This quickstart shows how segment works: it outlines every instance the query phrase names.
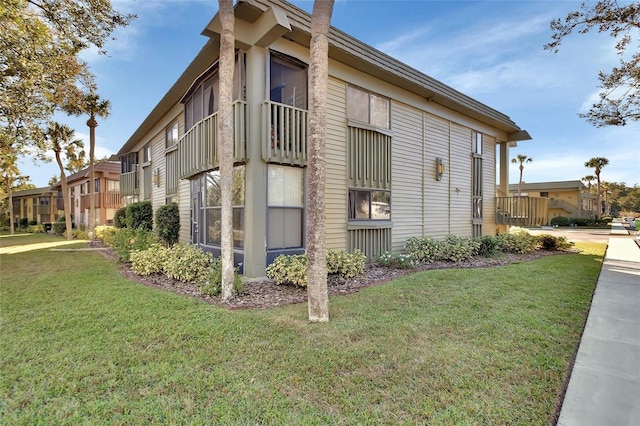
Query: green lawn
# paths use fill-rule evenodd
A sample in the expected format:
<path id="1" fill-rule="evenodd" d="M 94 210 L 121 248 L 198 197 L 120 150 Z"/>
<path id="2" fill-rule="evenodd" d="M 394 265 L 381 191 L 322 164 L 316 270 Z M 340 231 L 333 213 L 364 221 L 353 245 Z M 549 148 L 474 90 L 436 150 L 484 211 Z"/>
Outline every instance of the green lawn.
<path id="1" fill-rule="evenodd" d="M 118 265 L 93 252 L 52 251 L 47 248 L 28 250 L 29 244 L 64 242 L 54 236 L 0 236 L 1 285 L 0 290 L 0 421 L 4 424 L 345 424 L 548 424 L 554 413 L 572 355 L 577 345 L 605 250 L 604 244 L 579 245 L 585 252 L 488 269 L 431 271 L 414 274 L 349 296 L 331 297 L 329 324 L 308 324 L 306 304 L 263 310 L 231 311 L 128 281 L 119 274 Z M 87 246 L 81 242 L 63 248 Z"/>

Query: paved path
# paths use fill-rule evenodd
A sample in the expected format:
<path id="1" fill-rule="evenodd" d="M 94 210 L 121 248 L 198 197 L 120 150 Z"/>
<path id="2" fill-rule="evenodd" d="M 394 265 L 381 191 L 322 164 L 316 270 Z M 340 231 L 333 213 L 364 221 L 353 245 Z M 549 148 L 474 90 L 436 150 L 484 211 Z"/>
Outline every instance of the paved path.
<path id="1" fill-rule="evenodd" d="M 640 249 L 631 236 L 623 234 L 614 228 L 609 239 L 608 246 L 589 314 L 557 425 L 562 426 L 640 426 Z"/>

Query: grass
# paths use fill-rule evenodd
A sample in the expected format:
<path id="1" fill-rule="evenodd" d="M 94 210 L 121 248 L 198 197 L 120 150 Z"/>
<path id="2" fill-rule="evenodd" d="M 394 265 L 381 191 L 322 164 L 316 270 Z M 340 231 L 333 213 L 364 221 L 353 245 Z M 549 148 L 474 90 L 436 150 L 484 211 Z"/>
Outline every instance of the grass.
<path id="1" fill-rule="evenodd" d="M 330 298 L 331 321 L 327 324 L 308 324 L 306 304 L 263 310 L 231 311 L 128 281 L 119 274 L 117 265 L 92 252 L 69 252 L 40 249 L 11 253 L 8 247 L 60 242 L 54 236 L 0 237 L 1 250 L 0 413 L 3 424 L 131 424 L 154 423 L 181 424 L 548 424 L 553 416 L 582 328 L 605 248 L 604 244 L 580 244 L 583 253 L 546 257 L 535 261 L 488 269 L 431 271 L 414 274 L 355 294 Z"/>

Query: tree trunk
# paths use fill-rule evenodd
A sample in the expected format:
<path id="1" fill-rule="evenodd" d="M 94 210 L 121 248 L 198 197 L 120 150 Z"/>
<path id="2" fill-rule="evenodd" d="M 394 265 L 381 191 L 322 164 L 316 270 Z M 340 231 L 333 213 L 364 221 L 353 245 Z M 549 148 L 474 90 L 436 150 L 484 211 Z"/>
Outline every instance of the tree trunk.
<path id="1" fill-rule="evenodd" d="M 233 83 L 235 48 L 233 0 L 219 0 L 219 13 L 221 25 L 219 68 L 219 98 L 218 121 L 218 153 L 220 177 L 221 201 L 221 252 L 222 274 L 222 301 L 228 300 L 233 296 L 234 286 L 233 218 L 232 211 L 233 158 Z"/>
<path id="2" fill-rule="evenodd" d="M 13 180 L 9 174 L 7 177 L 7 188 L 9 209 L 10 229 L 10 235 L 14 235 L 15 231 L 14 222 L 13 199 L 13 191 L 12 193 Z"/>
<path id="3" fill-rule="evenodd" d="M 596 170 L 597 190 L 597 212 L 596 219 L 600 219 L 602 215 L 602 208 L 601 191 L 601 187 L 600 174 L 598 170 Z"/>
<path id="4" fill-rule="evenodd" d="M 90 130 L 90 143 L 89 166 L 90 183 L 88 192 L 90 199 L 90 208 L 88 225 L 89 227 L 89 238 L 93 240 L 95 227 L 95 172 L 94 167 L 95 153 L 95 127 L 97 127 L 97 122 L 93 116 L 86 122 Z"/>
<path id="5" fill-rule="evenodd" d="M 55 150 L 55 158 L 60 170 L 61 185 L 61 189 L 63 194 L 63 198 L 65 219 L 66 231 L 66 236 L 69 241 L 73 239 L 72 231 L 71 214 L 71 204 L 70 195 L 68 191 L 67 185 L 67 181 L 63 165 L 60 154 L 60 150 Z"/>
<path id="6" fill-rule="evenodd" d="M 328 36 L 334 0 L 315 0 L 311 22 L 311 34 L 309 76 L 308 152 L 307 185 L 306 231 L 307 274 L 308 313 L 310 322 L 327 322 L 329 318 L 326 257 L 325 226 L 325 184 L 326 180 L 325 167 L 326 162 L 325 151 L 326 136 L 328 76 Z"/>

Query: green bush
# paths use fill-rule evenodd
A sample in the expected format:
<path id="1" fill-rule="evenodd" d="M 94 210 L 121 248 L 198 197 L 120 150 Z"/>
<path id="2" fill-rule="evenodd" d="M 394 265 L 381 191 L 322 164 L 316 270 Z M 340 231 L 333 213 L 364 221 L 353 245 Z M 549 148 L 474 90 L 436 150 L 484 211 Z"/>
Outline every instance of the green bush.
<path id="1" fill-rule="evenodd" d="M 29 222 L 28 218 L 22 218 L 18 219 L 18 227 L 22 229 L 26 229 L 29 223 Z"/>
<path id="2" fill-rule="evenodd" d="M 28 222 L 28 226 L 34 226 L 38 224 L 36 220 L 29 220 Z"/>
<path id="3" fill-rule="evenodd" d="M 116 234 L 119 229 L 114 226 L 110 226 L 103 225 L 95 227 L 95 237 L 100 240 L 104 242 L 107 246 L 112 246 Z"/>
<path id="4" fill-rule="evenodd" d="M 72 238 L 74 239 L 85 240 L 89 240 L 89 233 L 87 230 L 83 229 L 73 229 L 72 232 Z"/>
<path id="5" fill-rule="evenodd" d="M 35 224 L 37 225 L 29 225 L 27 229 L 27 232 L 30 233 L 45 233 L 45 229 L 43 224 L 39 225 Z"/>
<path id="6" fill-rule="evenodd" d="M 201 294 L 212 296 L 219 296 L 222 290 L 222 263 L 220 258 L 214 258 L 211 262 L 206 271 L 207 279 L 204 284 L 199 285 Z M 235 269 L 234 274 L 233 293 L 236 294 L 243 292 L 243 286 L 237 269 Z"/>
<path id="7" fill-rule="evenodd" d="M 126 209 L 126 219 L 125 221 L 128 228 L 135 229 L 141 228 L 147 230 L 153 230 L 153 211 L 151 201 L 144 201 L 131 204 Z"/>
<path id="8" fill-rule="evenodd" d="M 169 250 L 161 244 L 156 243 L 152 243 L 146 250 L 132 250 L 130 254 L 130 259 L 132 270 L 139 275 L 148 275 L 156 273 L 163 273 L 165 269 L 165 264 L 170 255 Z"/>
<path id="9" fill-rule="evenodd" d="M 57 221 L 52 224 L 52 233 L 60 235 L 64 235 L 66 231 L 66 225 L 65 216 L 61 216 Z"/>
<path id="10" fill-rule="evenodd" d="M 168 205 L 164 205 L 158 208 L 155 215 L 156 231 L 160 238 L 169 246 L 174 245 L 178 240 L 180 225 L 179 209 L 177 203 L 173 203 Z"/>
<path id="11" fill-rule="evenodd" d="M 532 252 L 536 250 L 538 243 L 538 239 L 529 233 L 526 229 L 513 226 L 507 234 L 502 234 L 499 236 L 500 242 L 500 251 L 507 253 L 514 253 L 523 254 Z"/>
<path id="12" fill-rule="evenodd" d="M 574 243 L 567 240 L 567 238 L 563 236 L 556 236 L 549 234 L 542 234 L 538 236 L 538 243 L 540 248 L 544 250 L 566 250 L 573 247 Z"/>
<path id="13" fill-rule="evenodd" d="M 188 244 L 176 244 L 170 250 L 165 265 L 165 272 L 167 276 L 184 282 L 194 283 L 198 285 L 204 285 L 210 277 L 208 267 L 212 261 L 212 255 L 198 248 L 197 246 Z"/>
<path id="14" fill-rule="evenodd" d="M 158 243 L 158 237 L 150 231 L 142 228 L 135 229 L 125 228 L 120 228 L 115 234 L 112 247 L 117 254 L 121 262 L 130 262 L 130 253 L 134 250 L 145 250 L 150 247 L 152 243 Z"/>
<path id="15" fill-rule="evenodd" d="M 360 250 L 356 249 L 351 254 L 343 250 L 329 250 L 326 257 L 327 267 L 327 274 L 337 274 L 345 278 L 352 278 L 362 274 L 364 272 L 364 268 L 366 257 Z"/>
<path id="16" fill-rule="evenodd" d="M 442 249 L 441 259 L 456 262 L 464 261 L 469 259 L 476 255 L 479 245 L 477 241 L 470 238 L 452 235 L 448 235 L 445 239 L 442 245 L 443 251 Z"/>
<path id="17" fill-rule="evenodd" d="M 307 259 L 305 254 L 293 255 L 288 255 L 280 254 L 266 269 L 266 274 L 268 278 L 272 279 L 278 284 L 289 284 L 302 287 L 306 287 L 306 282 L 307 278 L 306 273 L 306 267 Z"/>
<path id="18" fill-rule="evenodd" d="M 430 263 L 442 259 L 443 249 L 443 243 L 428 236 L 423 237 L 412 237 L 408 239 L 404 249 L 417 261 Z"/>
<path id="19" fill-rule="evenodd" d="M 378 264 L 384 267 L 402 269 L 410 269 L 416 267 L 417 263 L 410 254 L 400 254 L 394 255 L 389 252 L 390 251 L 386 251 L 380 255 L 378 259 Z"/>
<path id="20" fill-rule="evenodd" d="M 127 209 L 126 207 L 122 207 L 122 208 L 116 210 L 114 214 L 113 222 L 115 227 L 118 228 L 123 228 L 127 226 L 126 223 L 126 213 Z"/>
<path id="21" fill-rule="evenodd" d="M 477 253 L 479 256 L 490 257 L 494 256 L 499 250 L 500 242 L 499 238 L 495 236 L 489 235 L 477 238 L 478 247 L 477 248 Z"/>
<path id="22" fill-rule="evenodd" d="M 571 222 L 569 217 L 561 216 L 555 216 L 557 217 L 553 217 L 550 221 L 551 226 L 569 226 Z"/>

